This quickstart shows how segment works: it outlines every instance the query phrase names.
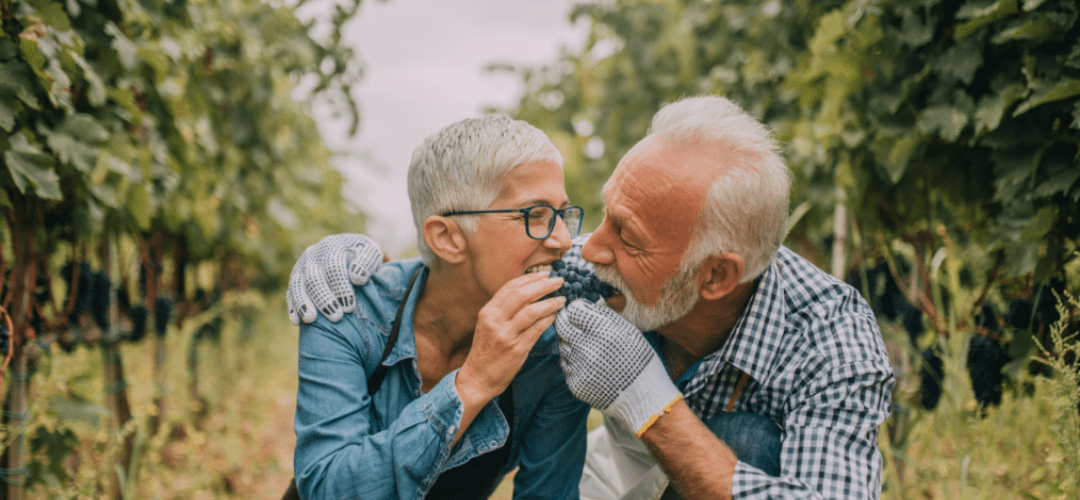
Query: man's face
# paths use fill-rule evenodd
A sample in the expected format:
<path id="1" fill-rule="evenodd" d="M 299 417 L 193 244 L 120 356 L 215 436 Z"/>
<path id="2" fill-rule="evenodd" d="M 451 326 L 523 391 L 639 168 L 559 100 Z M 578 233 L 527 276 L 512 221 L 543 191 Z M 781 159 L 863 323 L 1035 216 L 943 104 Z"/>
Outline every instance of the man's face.
<path id="1" fill-rule="evenodd" d="M 598 277 L 612 284 L 625 295 L 626 305 L 621 314 L 641 329 L 648 330 L 671 323 L 691 310 L 698 300 L 697 265 L 680 270 L 681 259 L 693 237 L 694 226 L 713 168 L 703 163 L 705 158 L 696 147 L 678 147 L 649 135 L 637 144 L 621 161 L 604 189 L 605 219 L 592 235 L 582 250 L 582 257 L 593 263 Z"/>

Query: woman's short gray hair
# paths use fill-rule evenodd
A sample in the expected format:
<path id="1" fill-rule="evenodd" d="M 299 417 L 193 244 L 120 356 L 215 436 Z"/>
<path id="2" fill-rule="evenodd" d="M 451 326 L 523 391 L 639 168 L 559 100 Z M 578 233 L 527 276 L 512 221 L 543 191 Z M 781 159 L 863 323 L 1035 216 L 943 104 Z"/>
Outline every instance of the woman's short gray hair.
<path id="1" fill-rule="evenodd" d="M 417 237 L 418 250 L 425 264 L 433 266 L 437 258 L 423 239 L 423 223 L 430 216 L 456 210 L 481 210 L 490 206 L 503 190 L 503 177 L 519 165 L 539 161 L 554 161 L 562 166 L 562 156 L 547 136 L 540 130 L 524 121 L 514 120 L 508 117 L 491 115 L 457 122 L 428 137 L 413 153 L 408 174 L 408 191 Z M 469 235 L 475 230 L 478 216 L 457 216 L 457 224 Z"/>
<path id="2" fill-rule="evenodd" d="M 751 281 L 763 273 L 773 261 L 785 237 L 789 206 L 791 176 L 768 129 L 730 100 L 716 96 L 701 96 L 683 99 L 665 106 L 654 116 L 649 132 L 663 140 L 689 147 L 697 145 L 711 151 L 723 151 L 715 160 L 726 166 L 710 185 L 695 227 L 695 235 L 683 258 L 683 264 L 698 267 L 710 256 L 731 251 L 744 259 L 745 267 L 742 282 Z"/>

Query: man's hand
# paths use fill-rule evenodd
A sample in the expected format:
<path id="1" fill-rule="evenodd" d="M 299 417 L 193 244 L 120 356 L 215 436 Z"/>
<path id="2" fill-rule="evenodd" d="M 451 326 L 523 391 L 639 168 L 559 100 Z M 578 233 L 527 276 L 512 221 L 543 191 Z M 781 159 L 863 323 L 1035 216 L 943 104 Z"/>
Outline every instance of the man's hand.
<path id="1" fill-rule="evenodd" d="M 611 309 L 583 300 L 576 300 L 557 314 L 555 324 L 558 335 L 562 366 L 569 388 L 576 397 L 606 414 L 618 419 L 634 431 L 638 438 L 666 411 L 683 396 L 671 381 L 659 358 L 639 330 Z"/>
<path id="2" fill-rule="evenodd" d="M 383 255 L 377 244 L 366 236 L 358 234 L 338 234 L 325 237 L 304 251 L 292 269 L 287 296 L 288 311 L 291 322 L 298 325 L 301 320 L 305 323 L 313 323 L 319 311 L 332 322 L 340 321 L 344 314 L 355 310 L 356 302 L 352 285 L 364 285 L 383 261 Z"/>

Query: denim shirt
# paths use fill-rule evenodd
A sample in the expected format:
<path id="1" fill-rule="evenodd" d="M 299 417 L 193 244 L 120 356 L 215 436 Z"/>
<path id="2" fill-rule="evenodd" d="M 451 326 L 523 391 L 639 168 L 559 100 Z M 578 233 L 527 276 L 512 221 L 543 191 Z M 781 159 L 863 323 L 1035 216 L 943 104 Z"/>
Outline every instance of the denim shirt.
<path id="1" fill-rule="evenodd" d="M 495 401 L 487 403 L 456 445 L 452 446 L 464 408 L 455 388 L 455 369 L 426 394 L 422 393 L 413 326 L 414 309 L 428 277 L 428 269 L 417 258 L 383 265 L 367 285 L 355 288 L 358 309 L 335 324 L 323 317 L 300 327 L 297 407 L 294 425 L 297 439 L 293 462 L 300 496 L 310 500 L 364 498 L 422 499 L 441 472 L 505 444 L 509 428 Z M 584 463 L 588 406 L 571 395 L 561 371 L 555 330 L 549 327 L 535 345 L 514 380 L 514 422 L 509 463 L 503 473 L 519 468 L 514 477 L 514 498 L 578 498 L 578 486 Z M 406 300 L 398 339 L 385 362 L 388 372 L 375 396 L 367 394 L 367 378 L 378 366 L 401 300 Z M 416 271 L 421 273 L 409 297 L 403 297 L 409 280 Z"/>

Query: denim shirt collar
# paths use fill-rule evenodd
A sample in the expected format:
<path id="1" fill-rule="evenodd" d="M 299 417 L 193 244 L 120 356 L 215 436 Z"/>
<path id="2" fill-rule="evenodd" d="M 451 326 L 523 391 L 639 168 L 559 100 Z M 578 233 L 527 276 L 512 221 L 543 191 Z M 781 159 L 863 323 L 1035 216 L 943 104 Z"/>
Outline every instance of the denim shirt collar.
<path id="1" fill-rule="evenodd" d="M 418 266 L 407 266 L 403 269 L 394 271 L 406 273 L 407 278 L 399 282 L 403 283 L 400 288 L 392 291 L 405 301 L 404 309 L 396 343 L 387 357 L 381 364 L 389 367 L 409 358 L 417 358 L 414 327 L 414 316 L 416 307 L 425 287 L 429 274 L 429 268 L 418 260 Z M 407 297 L 404 296 L 408 282 L 412 274 L 418 272 L 419 274 L 411 291 Z M 394 269 L 385 266 L 384 269 Z"/>

